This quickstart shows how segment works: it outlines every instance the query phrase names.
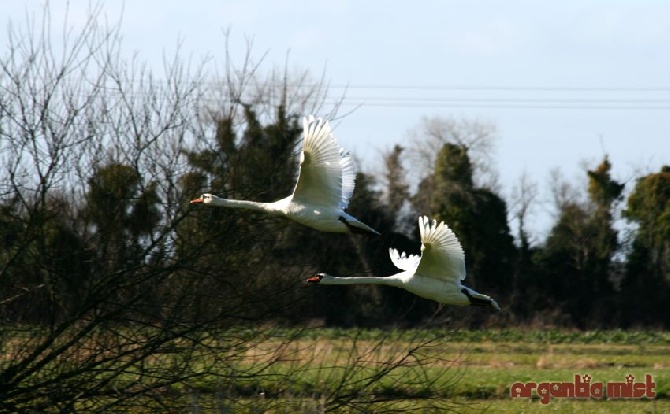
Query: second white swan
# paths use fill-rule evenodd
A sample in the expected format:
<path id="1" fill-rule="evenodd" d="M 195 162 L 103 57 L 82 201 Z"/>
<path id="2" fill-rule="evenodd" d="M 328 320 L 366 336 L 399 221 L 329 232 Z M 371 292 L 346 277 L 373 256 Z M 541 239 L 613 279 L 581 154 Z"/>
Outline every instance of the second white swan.
<path id="1" fill-rule="evenodd" d="M 419 217 L 419 224 L 421 240 L 421 256 L 401 254 L 395 249 L 390 249 L 390 257 L 394 265 L 404 271 L 388 277 L 336 277 L 323 273 L 319 273 L 306 280 L 311 283 L 329 285 L 370 284 L 380 284 L 403 288 L 419 296 L 445 304 L 460 306 L 479 306 L 492 307 L 501 310 L 496 301 L 487 295 L 481 294 L 468 287 L 463 286 L 461 282 L 465 277 L 465 261 L 464 252 L 460 243 L 451 229 L 442 222 L 430 221 L 428 217 Z"/>

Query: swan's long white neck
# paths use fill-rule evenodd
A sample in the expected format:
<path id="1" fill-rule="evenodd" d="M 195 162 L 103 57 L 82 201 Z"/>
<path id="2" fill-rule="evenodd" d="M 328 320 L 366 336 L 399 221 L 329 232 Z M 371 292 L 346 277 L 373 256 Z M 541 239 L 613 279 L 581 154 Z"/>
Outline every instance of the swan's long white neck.
<path id="1" fill-rule="evenodd" d="M 399 287 L 402 285 L 402 280 L 396 276 L 382 277 L 335 277 L 325 274 L 319 283 L 327 285 L 341 285 L 364 284 L 370 284 L 385 285 Z"/>
<path id="2" fill-rule="evenodd" d="M 271 213 L 275 213 L 279 211 L 275 203 L 263 203 L 244 200 L 213 198 L 211 204 L 215 206 L 221 207 L 234 208 L 239 208 L 260 211 Z"/>

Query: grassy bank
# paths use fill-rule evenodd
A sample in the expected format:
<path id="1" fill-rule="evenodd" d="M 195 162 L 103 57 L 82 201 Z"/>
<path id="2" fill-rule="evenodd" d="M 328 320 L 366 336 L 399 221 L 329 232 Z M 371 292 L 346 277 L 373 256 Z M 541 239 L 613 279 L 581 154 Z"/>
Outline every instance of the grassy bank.
<path id="1" fill-rule="evenodd" d="M 260 408 L 273 412 L 322 412 L 328 395 L 336 391 L 344 394 L 361 392 L 359 408 L 380 411 L 387 409 L 426 410 L 452 408 L 458 411 L 531 412 L 548 409 L 536 399 L 513 399 L 509 397 L 510 385 L 516 382 L 572 382 L 575 374 L 589 374 L 595 382 L 622 382 L 629 373 L 642 380 L 647 373 L 654 377 L 656 398 L 652 400 L 587 400 L 553 399 L 549 406 L 553 412 L 670 412 L 670 334 L 666 332 L 595 331 L 587 332 L 552 330 L 499 330 L 447 332 L 443 330 L 400 331 L 327 329 L 310 329 L 285 347 L 281 358 L 256 377 L 237 380 L 232 386 L 213 378 L 205 378 L 184 394 L 198 392 L 197 408 L 210 409 L 227 404 L 244 411 L 244 406 Z M 280 341 L 266 341 L 248 349 L 243 363 L 252 365 L 276 357 L 275 348 L 285 345 Z M 395 363 L 395 367 L 372 381 L 377 373 Z M 228 396 L 222 400 L 222 387 L 227 387 Z M 343 411 L 356 411 L 348 405 Z M 219 400 L 208 398 L 218 394 Z"/>
<path id="2" fill-rule="evenodd" d="M 244 329 L 215 332 L 199 346 L 200 351 L 189 355 L 171 354 L 153 356 L 144 363 L 160 367 L 165 374 L 177 359 L 191 358 L 189 368 L 193 374 L 190 380 L 155 390 L 153 395 L 123 399 L 114 408 L 114 412 L 152 412 L 317 413 L 333 410 L 337 412 L 382 412 L 386 410 L 440 412 L 450 409 L 460 412 L 486 411 L 507 413 L 547 411 L 563 413 L 578 412 L 670 412 L 670 333 L 654 331 L 639 332 L 615 331 L 520 330 L 516 329 L 475 331 L 435 329 L 398 330 L 330 329 L 323 328 L 298 330 L 267 327 L 249 331 Z M 573 382 L 575 374 L 592 376 L 594 382 L 623 382 L 629 373 L 641 381 L 647 373 L 654 378 L 656 398 L 649 400 L 585 400 L 553 399 L 546 407 L 536 398 L 510 398 L 510 386 L 516 382 Z M 109 387 L 110 398 L 129 381 L 141 382 L 147 371 L 135 366 Z M 80 408 L 88 411 L 105 404 L 106 397 L 93 401 L 82 401 Z M 5 363 L 14 358 L 11 345 L 21 344 L 21 337 L 5 343 Z M 68 358 L 62 364 L 77 363 L 76 359 Z"/>

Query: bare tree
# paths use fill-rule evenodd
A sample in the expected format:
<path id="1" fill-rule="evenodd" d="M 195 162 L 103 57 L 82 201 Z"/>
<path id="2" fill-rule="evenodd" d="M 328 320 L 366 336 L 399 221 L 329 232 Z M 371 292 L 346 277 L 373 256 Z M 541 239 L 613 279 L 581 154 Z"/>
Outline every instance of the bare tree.
<path id="1" fill-rule="evenodd" d="M 527 227 L 528 217 L 532 214 L 538 199 L 539 192 L 537 183 L 533 181 L 528 173 L 525 172 L 520 175 L 519 179 L 512 189 L 509 205 L 509 210 L 511 217 L 515 220 L 518 227 L 517 236 L 519 243 L 527 248 L 531 243 Z"/>
<path id="2" fill-rule="evenodd" d="M 193 169 L 183 150 L 211 147 L 217 110 L 235 120 L 251 104 L 262 114 L 279 104 L 298 112 L 319 108 L 324 84 L 319 80 L 316 87 L 304 72 L 293 84 L 287 71 L 263 76 L 251 54 L 241 68 L 228 63 L 222 79 L 207 75 L 204 62 L 194 67 L 184 64 L 178 54 L 167 60 L 159 77 L 137 59 L 122 59 L 119 24 L 102 25 L 101 5 L 94 6 L 85 24 L 76 30 L 66 26 L 61 36 L 53 36 L 48 5 L 40 19 L 28 21 L 28 29 L 11 27 L 8 50 L 0 59 L 0 219 L 0 313 L 4 324 L 0 334 L 0 410 L 16 412 L 54 412 L 128 410 L 141 406 L 147 411 L 197 409 L 198 384 L 207 384 L 207 391 L 221 410 L 236 406 L 239 395 L 264 408 L 269 403 L 253 400 L 264 381 L 272 381 L 274 391 L 294 390 L 299 377 L 314 366 L 308 359 L 287 367 L 280 364 L 292 355 L 290 346 L 303 334 L 302 328 L 274 328 L 280 309 L 300 305 L 296 287 L 311 265 L 294 263 L 290 266 L 266 257 L 277 246 L 277 236 L 235 231 L 235 223 L 198 234 L 189 223 L 195 221 L 210 227 L 215 212 L 193 215 L 187 204 L 192 188 L 184 182 Z M 308 396 L 333 408 L 357 405 L 376 382 L 406 367 L 423 376 L 422 367 L 436 359 L 420 353 L 429 343 L 417 343 L 378 355 L 372 370 L 365 361 L 372 351 L 351 350 L 350 358 L 337 365 L 338 376 L 323 389 L 314 389 Z M 268 274 L 282 279 L 295 278 L 295 284 L 263 284 Z M 384 336 L 367 343 L 371 350 L 382 348 L 393 336 Z M 215 240 L 227 236 L 224 252 L 210 248 Z M 268 405 L 278 407 L 286 401 L 279 396 Z M 263 359 L 250 356 L 254 349 L 264 352 Z M 217 93 L 210 84 L 222 85 Z"/>
<path id="3" fill-rule="evenodd" d="M 498 178 L 494 166 L 494 155 L 495 143 L 498 137 L 495 124 L 473 120 L 448 118 L 440 116 L 432 117 L 423 117 L 418 126 L 408 132 L 410 145 L 407 146 L 407 154 L 412 166 L 411 172 L 416 175 L 414 179 L 418 182 L 433 173 L 437 156 L 444 145 L 449 143 L 467 148 L 473 167 L 475 185 L 495 190 L 498 186 Z"/>
<path id="4" fill-rule="evenodd" d="M 186 122 L 191 116 L 199 92 L 184 77 L 197 80 L 198 73 L 185 73 L 181 62 L 166 66 L 166 85 L 154 79 L 148 70 L 121 60 L 119 24 L 101 25 L 101 6 L 97 4 L 81 28 L 64 27 L 61 37 L 53 34 L 48 4 L 40 18 L 27 20 L 27 29 L 11 26 L 8 50 L 0 60 L 0 142 L 3 159 L 2 180 L 10 186 L 1 201 L 13 226 L 20 230 L 3 250 L 0 271 L 0 291 L 3 317 L 10 322 L 0 338 L 8 352 L 2 362 L 0 407 L 10 410 L 75 410 L 74 406 L 104 408 L 183 380 L 195 373 L 190 366 L 194 353 L 192 345 L 203 338 L 202 324 L 177 325 L 179 309 L 190 300 L 186 288 L 166 294 L 158 288 L 176 274 L 175 264 L 166 259 L 175 223 L 183 218 L 182 202 L 170 197 L 170 184 L 159 189 L 157 185 L 172 182 L 180 140 L 186 139 Z M 98 220 L 84 213 L 92 201 L 91 179 L 108 165 L 131 174 L 109 174 L 97 198 L 111 202 L 99 204 L 111 220 Z M 154 210 L 174 220 L 153 220 L 147 214 Z M 147 363 L 156 357 L 167 364 L 161 367 Z M 185 358 L 177 360 L 168 356 L 179 353 Z M 128 188 L 127 194 L 110 190 Z M 111 244 L 108 235 L 119 234 Z M 118 223 L 115 218 L 131 218 Z"/>
<path id="5" fill-rule="evenodd" d="M 554 168 L 550 170 L 549 181 L 549 185 L 551 196 L 551 203 L 555 215 L 558 216 L 565 207 L 571 204 L 579 204 L 583 203 L 583 192 L 572 183 L 565 178 L 559 168 Z"/>
<path id="6" fill-rule="evenodd" d="M 213 124 L 212 120 L 227 118 L 232 119 L 236 129 L 240 130 L 244 128 L 244 108 L 252 106 L 260 122 L 270 122 L 275 118 L 277 106 L 283 105 L 287 114 L 320 114 L 331 119 L 338 118 L 338 111 L 344 97 L 334 100 L 329 94 L 329 84 L 324 72 L 316 79 L 309 71 L 289 67 L 290 57 L 288 52 L 283 67 L 266 63 L 267 52 L 256 54 L 253 37 L 245 37 L 246 52 L 240 63 L 236 62 L 231 53 L 232 32 L 229 28 L 223 32 L 224 40 L 224 62 L 217 65 L 211 77 L 206 81 L 207 90 L 199 112 L 204 117 L 199 124 L 204 126 Z M 328 109 L 325 103 L 329 103 Z"/>

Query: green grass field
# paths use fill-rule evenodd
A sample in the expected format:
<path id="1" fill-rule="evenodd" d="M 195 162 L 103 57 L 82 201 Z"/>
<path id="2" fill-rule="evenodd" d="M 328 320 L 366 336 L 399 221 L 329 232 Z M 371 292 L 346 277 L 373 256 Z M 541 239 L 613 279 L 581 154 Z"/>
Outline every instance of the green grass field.
<path id="1" fill-rule="evenodd" d="M 349 404 L 340 410 L 348 413 L 360 410 L 381 411 L 391 409 L 410 412 L 440 412 L 448 408 L 461 412 L 479 412 L 512 413 L 548 411 L 562 413 L 582 412 L 645 413 L 670 412 L 670 332 L 648 332 L 600 331 L 595 332 L 498 330 L 445 332 L 440 330 L 416 331 L 345 330 L 337 329 L 309 329 L 282 351 L 282 356 L 266 370 L 257 376 L 239 380 L 235 385 L 236 398 L 227 399 L 226 407 L 235 407 L 234 412 L 323 412 L 323 399 L 336 391 L 342 393 L 355 392 L 360 398 L 356 409 Z M 575 374 L 589 374 L 595 382 L 623 382 L 629 373 L 643 382 L 645 374 L 652 374 L 655 384 L 655 399 L 624 400 L 620 399 L 600 400 L 553 399 L 544 406 L 537 397 L 512 399 L 509 395 L 510 386 L 516 382 L 573 382 Z M 191 389 L 197 391 L 200 398 L 190 406 L 198 409 L 221 409 L 222 401 L 210 398 L 220 391 L 221 383 L 213 378 L 209 382 L 206 378 Z M 274 350 L 281 343 L 270 340 L 248 349 L 243 364 L 256 364 L 276 357 Z M 392 364 L 397 366 L 373 381 L 368 380 Z"/>
<path id="2" fill-rule="evenodd" d="M 448 409 L 460 412 L 528 413 L 535 412 L 670 413 L 670 332 L 591 331 L 495 329 L 478 331 L 433 329 L 399 330 L 332 329 L 324 328 L 297 330 L 270 327 L 254 330 L 230 330 L 213 333 L 209 341 L 217 351 L 192 356 L 193 379 L 158 391 L 154 396 L 133 398 L 115 407 L 115 412 L 164 412 L 167 406 L 171 412 L 289 413 L 356 412 L 444 412 Z M 593 382 L 623 382 L 629 373 L 642 382 L 648 373 L 654 378 L 656 396 L 652 399 L 553 399 L 545 406 L 533 392 L 533 398 L 510 398 L 510 386 L 517 382 L 574 382 L 575 374 L 592 376 Z M 184 358 L 181 354 L 155 356 L 146 362 L 161 367 L 169 367 L 173 358 Z M 85 411 L 94 410 L 102 401 L 82 401 L 80 408 Z M 11 355 L 11 348 L 6 348 L 6 355 Z"/>

